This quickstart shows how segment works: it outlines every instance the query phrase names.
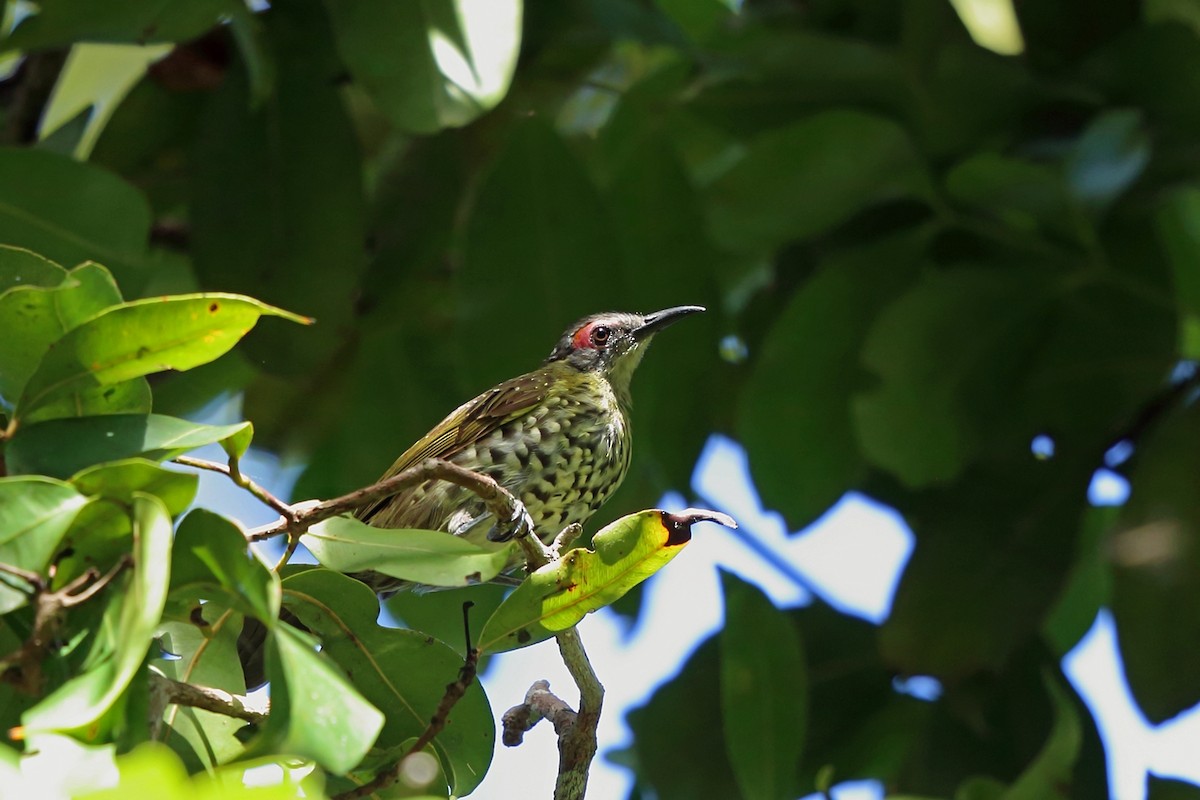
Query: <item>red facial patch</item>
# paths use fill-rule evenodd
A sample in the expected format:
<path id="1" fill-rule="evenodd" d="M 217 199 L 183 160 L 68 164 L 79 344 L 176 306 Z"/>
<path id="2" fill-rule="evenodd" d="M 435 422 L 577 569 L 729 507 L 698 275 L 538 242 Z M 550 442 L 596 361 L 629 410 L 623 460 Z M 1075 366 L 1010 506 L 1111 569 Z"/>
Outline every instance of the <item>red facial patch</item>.
<path id="1" fill-rule="evenodd" d="M 577 330 L 573 337 L 572 346 L 576 349 L 595 349 L 596 345 L 593 341 L 593 332 L 597 326 L 597 322 L 591 322 Z"/>

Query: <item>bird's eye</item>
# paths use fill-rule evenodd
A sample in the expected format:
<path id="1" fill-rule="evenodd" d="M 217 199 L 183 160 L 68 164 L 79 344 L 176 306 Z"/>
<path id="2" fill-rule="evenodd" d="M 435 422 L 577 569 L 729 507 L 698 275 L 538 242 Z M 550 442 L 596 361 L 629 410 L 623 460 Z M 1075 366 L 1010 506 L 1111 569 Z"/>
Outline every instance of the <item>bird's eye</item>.
<path id="1" fill-rule="evenodd" d="M 592 345 L 599 348 L 605 346 L 609 341 L 611 333 L 610 328 L 606 326 L 597 326 L 592 329 L 590 337 Z"/>

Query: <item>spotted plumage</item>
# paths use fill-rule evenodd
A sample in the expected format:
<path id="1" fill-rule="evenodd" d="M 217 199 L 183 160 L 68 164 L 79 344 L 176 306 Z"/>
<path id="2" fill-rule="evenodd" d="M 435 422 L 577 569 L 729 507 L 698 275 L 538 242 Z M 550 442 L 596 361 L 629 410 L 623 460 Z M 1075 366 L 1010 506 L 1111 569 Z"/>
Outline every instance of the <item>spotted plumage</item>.
<path id="1" fill-rule="evenodd" d="M 702 307 L 682 306 L 646 315 L 613 312 L 586 317 L 567 329 L 541 368 L 502 383 L 459 407 L 401 456 L 382 477 L 393 475 L 427 458 L 436 457 L 491 476 L 523 502 L 533 519 L 536 535 L 548 542 L 570 523 L 584 523 L 622 483 L 631 459 L 630 387 L 631 377 L 655 332 Z M 359 518 L 376 527 L 443 530 L 480 544 L 496 539 L 501 529 L 472 492 L 447 482 L 428 481 L 358 511 Z M 357 575 L 382 593 L 395 589 L 401 582 L 372 573 Z"/>

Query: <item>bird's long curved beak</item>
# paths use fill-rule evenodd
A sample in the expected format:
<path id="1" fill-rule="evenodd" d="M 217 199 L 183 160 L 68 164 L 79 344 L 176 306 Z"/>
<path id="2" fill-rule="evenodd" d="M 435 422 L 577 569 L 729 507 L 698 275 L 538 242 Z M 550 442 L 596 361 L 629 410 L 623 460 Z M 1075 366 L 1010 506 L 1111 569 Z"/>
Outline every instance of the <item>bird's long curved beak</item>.
<path id="1" fill-rule="evenodd" d="M 705 307 L 693 305 L 685 305 L 665 309 L 660 311 L 645 315 L 643 319 L 643 324 L 630 333 L 635 340 L 643 340 L 688 315 L 705 311 Z"/>

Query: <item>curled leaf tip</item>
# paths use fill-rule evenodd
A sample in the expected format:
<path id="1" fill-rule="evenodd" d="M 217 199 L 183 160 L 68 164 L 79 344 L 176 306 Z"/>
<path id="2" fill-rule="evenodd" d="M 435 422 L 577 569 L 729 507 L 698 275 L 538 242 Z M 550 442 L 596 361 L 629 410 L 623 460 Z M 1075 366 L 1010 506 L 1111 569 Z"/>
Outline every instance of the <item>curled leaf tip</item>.
<path id="1" fill-rule="evenodd" d="M 727 514 L 703 509 L 689 508 L 679 512 L 660 511 L 664 524 L 670 532 L 668 540 L 668 544 L 682 543 L 690 540 L 691 533 L 690 529 L 692 525 L 698 522 L 713 522 L 735 530 L 738 526 L 735 520 Z"/>
<path id="2" fill-rule="evenodd" d="M 682 511 L 673 513 L 664 511 L 665 516 L 671 518 L 673 523 L 690 525 L 699 522 L 713 522 L 732 529 L 738 529 L 738 523 L 730 516 L 724 513 L 705 509 L 687 508 Z"/>

